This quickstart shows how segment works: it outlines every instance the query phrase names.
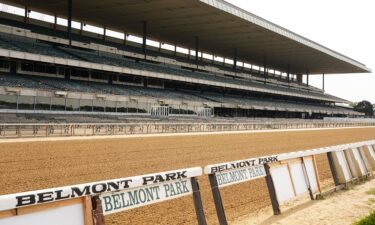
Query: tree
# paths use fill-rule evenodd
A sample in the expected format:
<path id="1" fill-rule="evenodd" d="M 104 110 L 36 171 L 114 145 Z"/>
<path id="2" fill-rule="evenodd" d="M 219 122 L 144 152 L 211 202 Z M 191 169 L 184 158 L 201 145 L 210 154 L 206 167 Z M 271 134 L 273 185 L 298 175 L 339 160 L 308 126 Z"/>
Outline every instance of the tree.
<path id="1" fill-rule="evenodd" d="M 354 110 L 362 113 L 365 113 L 366 116 L 368 116 L 372 117 L 374 114 L 374 109 L 372 104 L 368 101 L 364 100 L 365 101 L 362 101 L 358 103 L 354 106 Z"/>

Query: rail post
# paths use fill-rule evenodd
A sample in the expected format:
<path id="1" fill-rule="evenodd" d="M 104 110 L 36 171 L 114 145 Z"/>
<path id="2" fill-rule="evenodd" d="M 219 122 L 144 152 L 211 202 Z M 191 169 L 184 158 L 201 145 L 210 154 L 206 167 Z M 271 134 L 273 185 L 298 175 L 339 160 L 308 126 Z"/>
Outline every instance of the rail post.
<path id="1" fill-rule="evenodd" d="M 199 184 L 197 178 L 193 177 L 191 178 L 191 182 L 193 193 L 193 197 L 196 214 L 198 222 L 199 225 L 207 225 L 207 224 L 203 207 L 200 190 Z"/>
<path id="2" fill-rule="evenodd" d="M 226 217 L 222 200 L 216 177 L 216 175 L 214 174 L 210 174 L 209 177 L 209 179 L 212 191 L 214 201 L 218 219 L 220 225 L 228 225 Z"/>
<path id="3" fill-rule="evenodd" d="M 273 210 L 275 216 L 281 214 L 280 206 L 278 202 L 276 192 L 272 178 L 270 171 L 270 167 L 269 164 L 264 164 L 264 166 L 266 173 L 266 177 L 265 177 L 269 193 Z"/>
<path id="4" fill-rule="evenodd" d="M 105 225 L 104 215 L 103 214 L 102 203 L 99 197 L 100 196 L 96 196 L 92 197 L 92 206 L 93 210 L 92 212 L 93 220 L 93 224 L 96 225 Z"/>
<path id="5" fill-rule="evenodd" d="M 335 165 L 333 158 L 332 152 L 328 152 L 327 155 L 329 163 L 330 168 L 334 182 L 335 186 L 336 186 L 340 185 L 339 181 L 338 176 Z"/>

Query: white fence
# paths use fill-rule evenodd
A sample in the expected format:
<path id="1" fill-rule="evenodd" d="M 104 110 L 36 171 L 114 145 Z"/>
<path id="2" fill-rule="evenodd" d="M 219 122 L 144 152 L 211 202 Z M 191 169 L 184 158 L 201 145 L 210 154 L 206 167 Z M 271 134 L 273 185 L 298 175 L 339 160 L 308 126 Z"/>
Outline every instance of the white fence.
<path id="1" fill-rule="evenodd" d="M 121 212 L 148 205 L 192 195 L 196 212 L 197 220 L 199 225 L 206 225 L 200 193 L 199 186 L 195 178 L 202 175 L 202 167 L 191 168 L 132 177 L 123 178 L 69 186 L 0 196 L 0 225 L 19 225 L 30 224 L 47 225 L 51 224 L 58 225 L 105 225 L 104 216 L 115 213 Z"/>
<path id="2" fill-rule="evenodd" d="M 332 117 L 326 117 L 325 116 L 324 121 L 331 122 L 344 122 L 361 123 L 375 123 L 375 118 L 348 118 Z"/>
<path id="3" fill-rule="evenodd" d="M 326 154 L 330 165 L 330 168 L 335 185 L 335 190 L 352 182 L 373 177 L 373 172 L 375 169 L 375 140 L 370 141 L 354 143 L 296 152 L 247 159 L 206 166 L 203 172 L 209 176 L 213 197 L 218 218 L 220 225 L 226 225 L 228 224 L 222 199 L 220 189 L 232 185 L 265 177 L 274 213 L 276 215 L 281 213 L 281 206 L 296 198 L 308 195 L 312 201 L 322 192 L 315 156 L 321 154 Z"/>
<path id="4" fill-rule="evenodd" d="M 197 167 L 165 172 L 76 185 L 0 196 L 0 225 L 15 225 L 32 224 L 47 225 L 52 224 L 61 225 L 65 224 L 74 225 L 105 225 L 104 217 L 110 214 L 129 210 L 147 205 L 191 195 L 193 199 L 198 225 L 207 225 L 198 182 L 198 177 L 203 175 L 203 172 L 209 176 L 214 203 L 220 225 L 228 225 L 225 213 L 225 209 L 221 198 L 220 189 L 235 184 L 261 178 L 265 178 L 273 209 L 275 214 L 281 214 L 280 205 L 307 194 L 313 201 L 317 195 L 322 193 L 315 156 L 319 154 L 326 154 L 329 162 L 336 189 L 341 186 L 357 180 L 372 178 L 375 167 L 375 140 L 370 141 L 347 144 L 315 149 L 247 159 L 206 166 L 204 169 Z"/>
<path id="5" fill-rule="evenodd" d="M 245 123 L 93 123 L 91 124 L 85 123 L 54 124 L 50 123 L 24 124 L 0 124 L 0 138 L 45 137 L 81 136 L 123 135 L 146 134 L 177 133 L 213 132 L 236 131 L 266 130 L 289 129 L 301 129 L 324 128 L 356 127 L 361 126 L 375 126 L 375 121 L 369 122 L 337 122 L 319 121 L 315 120 L 311 121 L 306 120 L 307 121 L 275 121 L 271 122 L 257 121 Z"/>

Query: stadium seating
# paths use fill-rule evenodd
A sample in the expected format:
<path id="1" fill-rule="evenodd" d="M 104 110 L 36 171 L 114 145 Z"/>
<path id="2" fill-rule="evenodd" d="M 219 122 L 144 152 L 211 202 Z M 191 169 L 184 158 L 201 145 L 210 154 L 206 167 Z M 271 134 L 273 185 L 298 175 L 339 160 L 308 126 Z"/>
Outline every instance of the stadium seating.
<path id="1" fill-rule="evenodd" d="M 118 55 L 100 52 L 96 52 L 59 46 L 59 47 L 44 43 L 39 43 L 32 39 L 21 37 L 13 38 L 13 36 L 3 35 L 0 38 L 0 46 L 7 49 L 30 52 L 30 53 L 46 55 L 63 58 L 83 60 L 90 62 L 129 68 L 176 75 L 219 82 L 229 84 L 245 85 L 249 87 L 266 89 L 275 91 L 281 91 L 309 96 L 314 96 L 320 98 L 332 98 L 332 100 L 337 100 L 337 97 L 326 95 L 323 93 L 315 91 L 305 91 L 298 87 L 291 86 L 290 88 L 284 87 L 280 85 L 270 84 L 265 84 L 261 82 L 253 80 L 236 78 L 225 77 L 224 75 L 194 71 L 188 69 L 184 69 L 171 66 L 141 61 L 137 62 L 131 59 L 125 58 Z"/>
<path id="2" fill-rule="evenodd" d="M 120 85 L 82 81 L 72 80 L 67 80 L 59 78 L 38 77 L 28 75 L 24 76 L 18 75 L 0 75 L 0 86 L 11 87 L 17 87 L 56 91 L 68 91 L 90 93 L 96 93 L 111 94 L 125 96 L 142 96 L 150 98 L 163 99 L 170 99 L 182 101 L 184 100 L 202 102 L 207 102 L 229 104 L 233 104 L 245 107 L 262 108 L 275 108 L 302 111 L 306 110 L 329 111 L 334 110 L 332 111 L 350 112 L 349 109 L 319 105 L 315 105 L 303 103 L 287 102 L 278 100 L 264 99 L 260 99 L 248 97 L 229 96 L 220 95 L 212 93 L 203 93 L 162 89 Z"/>
<path id="3" fill-rule="evenodd" d="M 36 41 L 28 38 L 24 38 L 24 37 L 2 35 L 1 37 L 0 35 L 0 46 L 6 49 L 14 50 L 19 51 L 23 51 L 36 54 L 53 56 L 56 57 L 74 59 L 78 59 L 74 57 L 54 48 L 52 45 L 43 43 L 36 42 Z"/>

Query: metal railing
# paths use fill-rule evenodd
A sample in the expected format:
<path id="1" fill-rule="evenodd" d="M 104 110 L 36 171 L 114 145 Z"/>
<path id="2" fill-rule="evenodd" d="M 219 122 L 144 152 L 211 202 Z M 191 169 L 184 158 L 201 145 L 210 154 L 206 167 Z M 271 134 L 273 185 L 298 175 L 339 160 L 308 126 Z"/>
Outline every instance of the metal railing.
<path id="1" fill-rule="evenodd" d="M 272 130 L 291 129 L 331 128 L 368 126 L 375 126 L 375 122 L 338 122 L 316 121 L 299 121 L 295 122 L 291 121 L 283 122 L 260 122 L 234 123 L 91 123 L 93 124 L 83 123 L 55 124 L 47 123 L 25 124 L 0 124 L 0 139 L 9 138 L 51 137 L 84 136 L 126 135 L 147 134 L 180 133 L 219 132 L 230 131 Z"/>

